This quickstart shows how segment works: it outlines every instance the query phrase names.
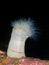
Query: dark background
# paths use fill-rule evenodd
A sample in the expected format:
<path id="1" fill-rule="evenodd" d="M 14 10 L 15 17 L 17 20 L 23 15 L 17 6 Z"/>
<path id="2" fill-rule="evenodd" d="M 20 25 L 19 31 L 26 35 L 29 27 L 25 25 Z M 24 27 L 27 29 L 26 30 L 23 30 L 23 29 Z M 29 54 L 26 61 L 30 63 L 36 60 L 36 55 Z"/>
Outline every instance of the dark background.
<path id="1" fill-rule="evenodd" d="M 46 16 L 41 15 L 43 16 L 36 15 L 38 16 L 1 16 L 0 19 L 0 50 L 7 51 L 7 49 L 9 42 L 12 30 L 12 27 L 10 25 L 11 21 L 15 21 L 14 20 L 19 18 L 20 17 L 25 17 L 25 18 L 29 17 L 36 21 L 37 25 L 38 24 L 40 31 L 39 30 L 40 34 L 37 41 L 32 39 L 31 37 L 31 39 L 29 38 L 27 39 L 25 43 L 26 43 L 25 48 L 25 50 L 26 56 L 35 57 L 43 59 L 49 59 L 49 28 L 48 17 Z"/>

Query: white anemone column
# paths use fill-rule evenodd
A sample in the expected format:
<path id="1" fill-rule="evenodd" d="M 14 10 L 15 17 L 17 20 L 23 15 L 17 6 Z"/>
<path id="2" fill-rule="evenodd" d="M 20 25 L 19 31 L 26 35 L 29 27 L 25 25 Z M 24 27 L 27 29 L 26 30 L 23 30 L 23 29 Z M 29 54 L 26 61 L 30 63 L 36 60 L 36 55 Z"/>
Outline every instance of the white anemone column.
<path id="1" fill-rule="evenodd" d="M 13 58 L 21 58 L 21 57 L 25 57 L 24 46 L 25 46 L 25 40 L 30 36 L 32 35 L 32 31 L 33 31 L 33 36 L 34 36 L 34 33 L 36 33 L 34 32 L 35 31 L 33 27 L 32 31 L 31 30 L 32 27 L 31 26 L 32 23 L 30 22 L 30 20 L 19 20 L 11 25 L 13 26 L 13 30 L 12 30 L 11 38 L 8 46 L 8 50 L 7 50 L 7 56 L 9 56 L 9 57 L 13 57 Z M 19 21 L 19 22 L 18 22 Z"/>

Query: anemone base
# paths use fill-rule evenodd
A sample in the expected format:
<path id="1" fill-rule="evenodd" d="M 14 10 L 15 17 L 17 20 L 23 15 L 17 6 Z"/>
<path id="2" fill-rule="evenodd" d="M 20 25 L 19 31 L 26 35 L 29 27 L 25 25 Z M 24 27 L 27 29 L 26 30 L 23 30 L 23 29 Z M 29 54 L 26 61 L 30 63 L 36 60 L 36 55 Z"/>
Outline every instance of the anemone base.
<path id="1" fill-rule="evenodd" d="M 26 57 L 19 58 L 15 58 L 7 57 L 6 53 L 2 51 L 0 51 L 0 65 L 49 65 L 49 60 L 42 60 L 38 58 Z"/>

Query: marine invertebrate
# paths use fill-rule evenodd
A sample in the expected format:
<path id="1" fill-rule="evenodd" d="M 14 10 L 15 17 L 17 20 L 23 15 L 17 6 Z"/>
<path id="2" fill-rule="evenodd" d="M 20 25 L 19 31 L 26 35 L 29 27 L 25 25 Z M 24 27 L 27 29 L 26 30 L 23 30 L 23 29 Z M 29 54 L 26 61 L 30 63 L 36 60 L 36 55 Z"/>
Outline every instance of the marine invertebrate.
<path id="1" fill-rule="evenodd" d="M 12 31 L 11 37 L 8 48 L 7 53 L 8 56 L 17 58 L 24 57 L 25 57 L 24 47 L 25 45 L 25 40 L 29 37 L 33 37 L 33 39 L 36 39 L 38 31 L 37 33 L 36 28 L 36 26 L 34 24 L 35 22 L 29 18 L 27 19 L 20 19 L 16 20 L 13 22 L 12 23 L 13 30 Z"/>

